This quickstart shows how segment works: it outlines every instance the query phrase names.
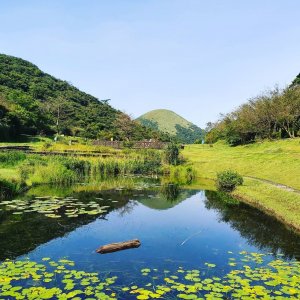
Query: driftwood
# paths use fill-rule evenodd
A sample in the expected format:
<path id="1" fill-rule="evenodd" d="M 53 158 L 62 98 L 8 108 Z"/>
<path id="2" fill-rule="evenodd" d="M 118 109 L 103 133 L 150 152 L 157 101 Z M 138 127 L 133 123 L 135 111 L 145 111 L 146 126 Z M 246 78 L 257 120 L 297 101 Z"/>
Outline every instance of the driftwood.
<path id="1" fill-rule="evenodd" d="M 97 253 L 103 254 L 110 253 L 123 250 L 134 248 L 138 248 L 141 244 L 139 240 L 135 239 L 136 240 L 124 241 L 126 242 L 113 243 L 106 245 L 103 246 L 96 250 Z"/>

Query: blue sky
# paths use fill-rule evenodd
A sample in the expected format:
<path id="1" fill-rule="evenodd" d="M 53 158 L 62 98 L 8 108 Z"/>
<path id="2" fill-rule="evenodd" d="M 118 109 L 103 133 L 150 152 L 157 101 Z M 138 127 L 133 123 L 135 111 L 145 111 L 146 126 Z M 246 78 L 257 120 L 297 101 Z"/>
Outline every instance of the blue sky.
<path id="1" fill-rule="evenodd" d="M 260 92 L 277 84 L 282 87 L 289 83 L 300 71 L 300 1 L 296 0 L 205 0 L 54 0 L 48 1 L 34 0 L 0 0 L 0 52 L 24 58 L 38 65 L 42 70 L 67 81 L 100 99 L 111 98 L 112 105 L 136 117 L 143 113 L 156 108 L 164 108 L 172 110 L 198 125 L 204 127 L 207 122 L 217 120 L 219 113 L 226 113 Z"/>

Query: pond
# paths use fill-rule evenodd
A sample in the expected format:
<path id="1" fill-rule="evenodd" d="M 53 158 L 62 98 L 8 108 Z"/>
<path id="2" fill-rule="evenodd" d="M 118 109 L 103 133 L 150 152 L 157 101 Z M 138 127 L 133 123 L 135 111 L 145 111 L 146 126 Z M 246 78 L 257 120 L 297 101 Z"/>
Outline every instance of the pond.
<path id="1" fill-rule="evenodd" d="M 299 281 L 300 237 L 270 216 L 217 192 L 182 188 L 175 184 L 161 184 L 159 179 L 130 179 L 130 185 L 116 181 L 110 182 L 107 186 L 87 185 L 65 188 L 42 186 L 32 189 L 25 195 L 17 199 L 0 202 L 0 299 L 150 299 L 154 298 L 169 299 L 200 299 L 204 297 L 211 299 L 225 299 L 236 298 L 251 299 L 256 295 L 272 297 L 300 298 Z M 142 242 L 139 248 L 102 255 L 95 252 L 99 246 L 114 242 L 130 240 L 136 238 Z"/>

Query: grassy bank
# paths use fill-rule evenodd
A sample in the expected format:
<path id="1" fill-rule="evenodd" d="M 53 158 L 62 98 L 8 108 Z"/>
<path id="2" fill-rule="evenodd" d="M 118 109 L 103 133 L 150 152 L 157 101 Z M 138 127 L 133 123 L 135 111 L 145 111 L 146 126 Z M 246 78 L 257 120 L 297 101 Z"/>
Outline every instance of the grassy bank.
<path id="1" fill-rule="evenodd" d="M 162 172 L 161 154 L 156 151 L 148 150 L 129 154 L 122 157 L 115 157 L 103 158 L 99 157 L 61 156 L 43 156 L 32 154 L 27 154 L 20 152 L 0 152 L 0 168 L 1 172 L 0 177 L 9 180 L 19 180 L 25 182 L 30 185 L 43 183 L 66 184 L 84 180 L 85 178 L 92 179 L 97 179 L 102 177 L 122 175 L 133 174 L 158 174 Z"/>
<path id="2" fill-rule="evenodd" d="M 212 148 L 208 145 L 193 145 L 187 146 L 183 152 L 184 156 L 192 163 L 197 172 L 198 176 L 204 178 L 215 179 L 218 172 L 228 169 L 232 169 L 243 175 L 245 180 L 244 184 L 236 189 L 233 194 L 237 197 L 252 205 L 256 206 L 275 216 L 283 222 L 300 231 L 300 194 L 276 186 L 275 183 L 286 185 L 296 189 L 300 189 L 300 139 L 294 139 L 292 140 L 268 141 L 249 145 L 234 147 L 230 147 L 221 142 L 214 144 Z M 263 180 L 268 180 L 274 182 L 274 184 L 257 180 L 252 178 L 247 178 L 249 176 Z"/>
<path id="3" fill-rule="evenodd" d="M 80 182 L 92 182 L 99 183 L 104 179 L 127 175 L 165 175 L 169 178 L 181 184 L 185 184 L 191 182 L 195 176 L 194 170 L 189 166 L 172 166 L 165 162 L 165 152 L 160 150 L 142 149 L 137 150 L 129 149 L 118 150 L 110 149 L 112 155 L 106 158 L 99 156 L 83 156 L 74 149 L 72 153 L 67 156 L 57 155 L 42 155 L 29 153 L 25 153 L 20 151 L 8 151 L 0 152 L 0 179 L 6 184 L 7 188 L 6 194 L 8 195 L 8 189 L 11 190 L 10 196 L 16 195 L 18 189 L 13 188 L 12 183 L 22 187 L 29 187 L 42 184 L 69 185 Z M 112 153 L 117 150 L 119 153 Z M 88 147 L 86 144 L 82 147 Z"/>

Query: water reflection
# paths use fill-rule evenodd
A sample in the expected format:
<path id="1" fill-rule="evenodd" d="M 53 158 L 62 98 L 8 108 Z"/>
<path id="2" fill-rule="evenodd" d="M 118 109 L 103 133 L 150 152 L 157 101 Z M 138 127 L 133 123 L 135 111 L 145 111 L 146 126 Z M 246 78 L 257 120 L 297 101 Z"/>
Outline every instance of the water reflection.
<path id="1" fill-rule="evenodd" d="M 21 215 L 15 215 L 10 211 L 0 210 L 0 259 L 13 258 L 27 253 L 51 240 L 64 236 L 87 224 L 94 224 L 94 227 L 102 226 L 99 221 L 106 222 L 111 231 L 116 227 L 125 225 L 126 221 L 134 219 L 135 224 L 153 216 L 153 225 L 147 223 L 147 230 L 144 225 L 137 229 L 144 240 L 153 238 L 159 234 L 164 242 L 177 240 L 174 235 L 183 240 L 191 234 L 197 232 L 203 232 L 188 243 L 194 244 L 192 249 L 181 249 L 183 258 L 187 255 L 188 251 L 196 251 L 198 246 L 200 252 L 206 250 L 202 246 L 210 244 L 214 247 L 221 247 L 217 235 L 229 234 L 223 224 L 229 224 L 233 232 L 237 232 L 249 244 L 264 252 L 281 253 L 287 258 L 295 258 L 300 259 L 300 240 L 299 236 L 271 217 L 254 208 L 252 208 L 218 192 L 191 190 L 183 189 L 178 185 L 171 183 L 160 185 L 157 180 L 139 180 L 139 184 L 128 185 L 111 183 L 102 183 L 101 189 L 106 184 L 106 190 L 99 190 L 99 185 L 69 187 L 65 189 L 54 187 L 41 186 L 28 192 L 24 197 L 32 199 L 37 196 L 46 195 L 66 196 L 75 198 L 83 202 L 89 202 L 94 201 L 108 207 L 106 213 L 100 216 L 96 215 L 80 215 L 76 218 L 63 217 L 59 219 L 51 219 L 42 214 L 33 212 Z M 207 225 L 211 224 L 211 230 L 216 230 L 208 234 L 203 224 L 206 219 Z M 120 220 L 109 217 L 111 213 L 118 215 Z M 178 252 L 178 246 L 174 245 L 174 259 Z M 184 201 L 192 197 L 198 201 Z M 165 234 L 158 226 L 164 226 Z M 164 243 L 157 239 L 156 243 Z"/>
<path id="2" fill-rule="evenodd" d="M 263 251 L 273 253 L 281 253 L 288 259 L 296 258 L 300 260 L 300 239 L 299 235 L 289 229 L 283 224 L 279 222 L 273 217 L 267 215 L 261 211 L 246 204 L 238 202 L 238 201 L 229 197 L 223 193 L 210 191 L 206 191 L 205 207 L 210 210 L 218 211 L 220 221 L 227 223 L 235 230 L 238 231 L 243 238 L 247 239 L 248 243 Z"/>

